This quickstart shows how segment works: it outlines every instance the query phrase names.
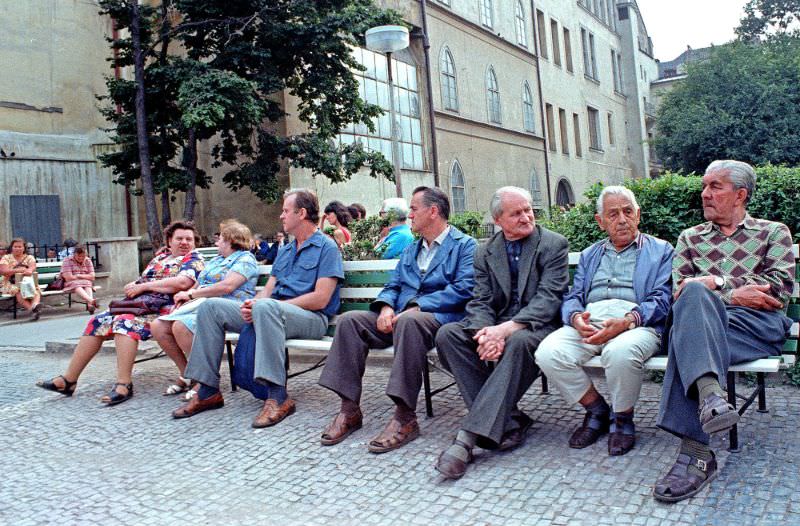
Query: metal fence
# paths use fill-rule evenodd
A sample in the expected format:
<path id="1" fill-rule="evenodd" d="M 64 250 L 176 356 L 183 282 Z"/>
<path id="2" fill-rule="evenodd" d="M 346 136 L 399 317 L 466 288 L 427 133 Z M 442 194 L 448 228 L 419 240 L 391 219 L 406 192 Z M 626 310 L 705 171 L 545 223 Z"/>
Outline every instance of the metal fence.
<path id="1" fill-rule="evenodd" d="M 35 256 L 38 262 L 49 262 L 62 261 L 67 257 L 73 253 L 74 249 L 62 244 L 49 244 L 35 245 L 29 243 L 26 249 L 27 253 Z M 88 242 L 81 245 L 86 249 L 87 254 L 91 259 L 96 270 L 103 268 L 99 258 L 99 245 L 95 242 L 90 243 Z"/>

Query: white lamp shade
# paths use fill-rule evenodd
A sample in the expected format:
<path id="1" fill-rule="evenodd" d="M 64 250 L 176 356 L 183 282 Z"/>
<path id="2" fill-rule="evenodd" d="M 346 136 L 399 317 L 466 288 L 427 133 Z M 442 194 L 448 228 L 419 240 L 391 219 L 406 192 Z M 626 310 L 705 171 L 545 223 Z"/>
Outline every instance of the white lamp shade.
<path id="1" fill-rule="evenodd" d="M 410 42 L 409 32 L 407 28 L 403 26 L 391 25 L 373 27 L 365 32 L 365 36 L 367 49 L 378 53 L 396 52 L 408 47 Z"/>

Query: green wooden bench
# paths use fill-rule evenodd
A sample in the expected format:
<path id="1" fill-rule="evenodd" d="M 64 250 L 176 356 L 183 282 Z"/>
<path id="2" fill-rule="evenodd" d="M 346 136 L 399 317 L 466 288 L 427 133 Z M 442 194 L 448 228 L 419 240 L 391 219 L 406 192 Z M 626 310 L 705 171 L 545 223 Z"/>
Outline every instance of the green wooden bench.
<path id="1" fill-rule="evenodd" d="M 71 308 L 73 302 L 85 305 L 85 302 L 73 298 L 73 293 L 60 290 L 45 290 L 47 286 L 61 273 L 62 262 L 58 261 L 41 261 L 37 263 L 37 270 L 33 278 L 40 288 L 42 296 L 42 299 L 53 296 L 67 296 L 68 308 Z M 17 319 L 17 311 L 18 303 L 15 296 L 4 294 L 0 296 L 0 300 L 7 300 L 11 302 L 11 309 L 13 314 L 13 318 Z M 96 278 L 101 277 L 107 277 L 109 273 L 104 272 L 100 273 L 95 273 Z M 102 288 L 99 286 L 94 286 L 95 291 Z"/>
<path id="2" fill-rule="evenodd" d="M 730 366 L 726 380 L 729 403 L 736 407 L 738 400 L 744 401 L 738 408 L 739 415 L 743 415 L 757 398 L 759 412 L 767 412 L 765 380 L 766 374 L 773 373 L 792 367 L 796 361 L 798 346 L 798 335 L 800 324 L 800 269 L 798 251 L 798 245 L 794 244 L 793 249 L 796 265 L 796 269 L 794 289 L 787 315 L 794 321 L 792 325 L 781 355 Z M 751 393 L 744 395 L 736 393 L 735 373 L 756 373 L 756 387 Z M 655 371 L 666 371 L 667 357 L 662 355 L 653 357 L 646 361 L 644 365 L 646 370 Z M 729 451 L 739 451 L 738 429 L 735 425 L 729 433 Z M 578 263 L 579 253 L 570 253 L 570 274 L 573 275 Z M 584 365 L 588 368 L 602 368 L 600 356 L 593 358 Z M 543 392 L 547 392 L 546 379 L 542 385 Z"/>

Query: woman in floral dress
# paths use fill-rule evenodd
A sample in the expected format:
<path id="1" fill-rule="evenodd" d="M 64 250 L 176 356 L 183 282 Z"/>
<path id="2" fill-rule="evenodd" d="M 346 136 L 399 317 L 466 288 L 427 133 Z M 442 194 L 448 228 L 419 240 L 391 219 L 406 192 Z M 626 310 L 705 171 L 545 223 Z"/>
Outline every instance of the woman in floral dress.
<path id="1" fill-rule="evenodd" d="M 64 292 L 73 292 L 79 296 L 85 303 L 90 314 L 94 314 L 97 307 L 97 302 L 94 296 L 94 291 L 93 287 L 95 278 L 94 267 L 92 261 L 87 255 L 85 247 L 79 246 L 75 248 L 73 255 L 67 257 L 63 262 L 61 271 L 61 275 L 65 283 L 63 289 Z"/>
<path id="2" fill-rule="evenodd" d="M 199 298 L 220 297 L 241 302 L 255 295 L 258 276 L 258 264 L 255 257 L 249 250 L 252 239 L 251 229 L 238 221 L 228 220 L 221 225 L 220 236 L 216 243 L 220 254 L 208 262 L 200 274 L 195 287 L 178 293 L 174 296 L 175 303 L 179 305 Z M 186 313 L 178 311 L 160 318 L 152 322 L 151 329 L 154 337 L 168 356 L 174 361 L 179 371 L 179 376 L 175 383 L 167 387 L 164 395 L 176 395 L 190 388 L 190 382 L 183 375 L 191 348 L 196 325 L 196 309 Z"/>
<path id="3" fill-rule="evenodd" d="M 132 371 L 139 342 L 151 339 L 150 323 L 161 314 L 168 314 L 174 304 L 168 304 L 160 313 L 140 316 L 129 314 L 112 315 L 108 310 L 101 312 L 90 319 L 64 374 L 48 380 L 36 382 L 39 387 L 71 396 L 74 392 L 80 374 L 100 349 L 103 342 L 114 338 L 117 355 L 117 375 L 116 382 L 110 392 L 100 400 L 103 404 L 116 405 L 133 397 Z M 171 295 L 194 286 L 204 266 L 203 258 L 195 249 L 196 232 L 192 223 L 175 221 L 164 230 L 168 246 L 153 258 L 138 280 L 125 286 L 126 297 L 133 298 L 145 293 L 163 293 Z"/>

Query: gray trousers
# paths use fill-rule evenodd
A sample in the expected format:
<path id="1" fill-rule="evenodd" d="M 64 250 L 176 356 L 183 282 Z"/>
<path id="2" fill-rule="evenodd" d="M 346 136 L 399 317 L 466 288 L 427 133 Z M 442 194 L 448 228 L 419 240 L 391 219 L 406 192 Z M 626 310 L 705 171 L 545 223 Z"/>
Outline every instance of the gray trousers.
<path id="1" fill-rule="evenodd" d="M 498 446 L 504 434 L 519 428 L 527 417 L 516 408 L 518 402 L 539 374 L 539 369 L 534 360 L 534 353 L 541 339 L 530 330 L 524 329 L 515 332 L 506 341 L 504 352 L 493 371 L 476 353 L 477 343 L 473 339 L 474 331 L 457 322 L 444 325 L 439 331 L 436 338 L 436 347 L 442 362 L 454 376 L 469 412 L 462 422 L 460 428 L 486 439 L 478 442 L 482 448 L 487 439 L 490 449 Z"/>
<path id="2" fill-rule="evenodd" d="M 781 313 L 727 305 L 705 286 L 698 283 L 687 284 L 672 308 L 665 332 L 665 345 L 668 351 L 668 365 L 665 373 L 657 425 L 663 429 L 682 438 L 686 437 L 705 444 L 709 444 L 709 435 L 703 432 L 699 421 L 697 391 L 694 383 L 702 376 L 712 372 L 724 386 L 729 366 L 735 364 L 780 354 L 786 333 L 792 322 Z"/>
<path id="3" fill-rule="evenodd" d="M 254 377 L 256 381 L 267 381 L 280 385 L 286 385 L 285 340 L 293 338 L 318 339 L 323 337 L 327 329 L 327 320 L 324 315 L 303 309 L 285 302 L 264 298 L 254 302 L 252 312 L 253 323 L 256 336 L 256 350 L 254 360 Z M 211 297 L 198 308 L 197 326 L 187 367 L 184 376 L 209 386 L 219 388 L 219 371 L 224 350 L 225 332 L 240 332 L 246 324 L 241 315 L 239 301 Z"/>
<path id="4" fill-rule="evenodd" d="M 430 312 L 409 312 L 400 316 L 392 333 L 382 333 L 377 330 L 377 313 L 366 311 L 351 311 L 339 318 L 334 339 L 319 381 L 320 385 L 334 391 L 342 397 L 359 403 L 362 391 L 362 381 L 369 349 L 374 348 L 381 349 L 394 345 L 394 357 L 386 392 L 395 402 L 399 400 L 412 409 L 416 408 L 417 401 L 422 382 L 422 376 L 428 351 L 434 347 L 434 336 L 441 325 Z"/>

